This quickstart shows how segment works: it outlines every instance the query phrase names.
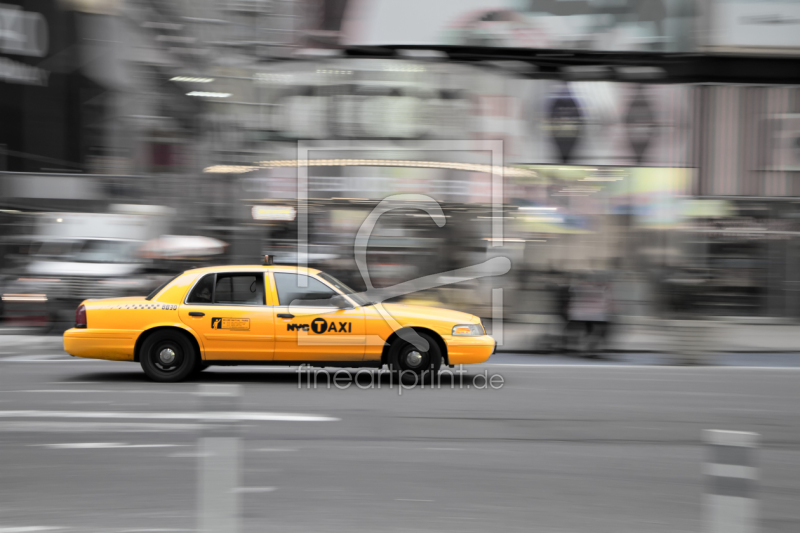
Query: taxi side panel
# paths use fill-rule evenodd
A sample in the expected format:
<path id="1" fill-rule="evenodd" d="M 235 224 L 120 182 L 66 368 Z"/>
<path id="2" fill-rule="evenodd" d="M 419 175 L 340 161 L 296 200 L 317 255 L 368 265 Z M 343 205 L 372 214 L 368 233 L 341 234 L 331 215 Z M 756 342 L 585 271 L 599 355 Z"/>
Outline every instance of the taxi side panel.
<path id="1" fill-rule="evenodd" d="M 412 314 L 402 314 L 395 312 L 390 315 L 388 310 L 379 311 L 375 306 L 367 307 L 366 317 L 367 343 L 364 360 L 375 361 L 380 361 L 386 341 L 398 329 L 409 327 L 415 327 L 424 328 L 432 331 L 443 338 L 451 333 L 452 326 L 449 322 L 445 323 L 416 316 Z M 395 329 L 383 315 L 388 314 L 401 327 Z"/>
<path id="2" fill-rule="evenodd" d="M 73 328 L 65 332 L 63 338 L 64 350 L 71 355 L 80 357 L 121 361 L 134 361 L 135 350 L 138 339 L 148 332 L 160 327 L 168 327 L 181 329 L 194 337 L 200 349 L 201 358 L 204 358 L 204 347 L 202 341 L 195 332 L 181 323 L 171 322 L 162 322 L 147 325 L 149 326 L 141 332 L 133 330 L 114 330 L 94 331 L 90 329 L 79 329 Z"/>
<path id="3" fill-rule="evenodd" d="M 181 276 L 173 281 L 159 296 L 157 300 L 149 301 L 142 297 L 134 297 L 98 300 L 87 300 L 82 304 L 86 306 L 88 327 L 84 329 L 73 328 L 64 333 L 64 349 L 72 355 L 81 357 L 125 361 L 133 361 L 137 339 L 145 332 L 157 327 L 176 327 L 188 332 L 197 340 L 202 353 L 203 345 L 196 334 L 182 323 L 178 314 L 178 306 L 189 287 L 197 276 L 193 274 Z"/>
<path id="4" fill-rule="evenodd" d="M 390 315 L 401 327 L 415 327 L 428 329 L 439 335 L 444 341 L 447 348 L 447 362 L 452 365 L 461 364 L 473 364 L 485 362 L 495 349 L 495 342 L 493 338 L 487 335 L 476 337 L 452 337 L 452 321 L 448 320 L 441 321 L 421 316 L 417 316 L 412 313 L 404 314 L 395 312 Z M 369 307 L 366 314 L 367 324 L 367 341 L 366 352 L 364 360 L 380 361 L 386 341 L 395 331 L 379 310 L 374 307 Z"/>

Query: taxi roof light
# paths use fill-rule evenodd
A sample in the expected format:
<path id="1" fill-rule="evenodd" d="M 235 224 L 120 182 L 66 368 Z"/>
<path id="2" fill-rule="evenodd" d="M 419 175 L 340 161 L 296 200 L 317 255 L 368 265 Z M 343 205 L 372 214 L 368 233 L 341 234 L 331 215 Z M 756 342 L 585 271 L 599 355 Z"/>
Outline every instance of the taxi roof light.
<path id="1" fill-rule="evenodd" d="M 273 264 L 273 256 L 271 255 L 264 255 L 264 260 L 263 264 L 266 266 L 274 265 Z"/>

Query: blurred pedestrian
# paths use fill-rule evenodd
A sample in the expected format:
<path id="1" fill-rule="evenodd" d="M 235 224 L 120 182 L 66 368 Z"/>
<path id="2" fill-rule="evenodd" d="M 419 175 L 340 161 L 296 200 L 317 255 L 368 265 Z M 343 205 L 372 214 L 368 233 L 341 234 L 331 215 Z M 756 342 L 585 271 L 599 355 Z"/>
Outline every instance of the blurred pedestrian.
<path id="1" fill-rule="evenodd" d="M 568 308 L 568 320 L 566 328 L 569 348 L 580 354 L 590 357 L 599 357 L 601 352 L 605 350 L 611 315 L 611 299 L 609 283 L 603 277 L 596 276 L 582 276 L 570 288 L 570 294 Z"/>
<path id="2" fill-rule="evenodd" d="M 545 290 L 549 293 L 552 304 L 550 311 L 559 321 L 550 323 L 543 334 L 536 339 L 535 351 L 542 353 L 559 353 L 564 351 L 567 347 L 569 317 L 570 295 L 570 282 L 568 274 L 555 271 L 550 269 L 546 278 Z"/>

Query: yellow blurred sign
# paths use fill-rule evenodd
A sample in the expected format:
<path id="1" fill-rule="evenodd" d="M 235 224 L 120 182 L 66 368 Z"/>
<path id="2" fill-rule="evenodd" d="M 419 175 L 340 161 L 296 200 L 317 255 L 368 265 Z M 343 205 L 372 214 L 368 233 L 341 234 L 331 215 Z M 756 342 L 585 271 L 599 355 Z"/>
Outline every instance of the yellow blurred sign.
<path id="1" fill-rule="evenodd" d="M 279 205 L 273 206 L 259 206 L 257 205 L 252 207 L 251 213 L 254 220 L 288 221 L 294 220 L 296 215 L 296 211 L 294 207 L 290 206 L 283 206 Z"/>

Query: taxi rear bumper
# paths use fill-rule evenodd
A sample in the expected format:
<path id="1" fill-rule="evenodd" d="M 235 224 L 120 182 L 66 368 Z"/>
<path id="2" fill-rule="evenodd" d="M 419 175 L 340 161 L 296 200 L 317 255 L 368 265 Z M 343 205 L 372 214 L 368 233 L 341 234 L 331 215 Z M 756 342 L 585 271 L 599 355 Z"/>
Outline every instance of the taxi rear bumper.
<path id="1" fill-rule="evenodd" d="M 99 330 L 72 328 L 63 333 L 63 346 L 65 351 L 71 355 L 79 357 L 98 359 L 124 361 L 134 361 L 133 355 L 135 340 L 133 333 L 129 331 Z"/>

